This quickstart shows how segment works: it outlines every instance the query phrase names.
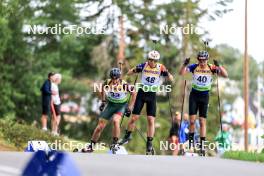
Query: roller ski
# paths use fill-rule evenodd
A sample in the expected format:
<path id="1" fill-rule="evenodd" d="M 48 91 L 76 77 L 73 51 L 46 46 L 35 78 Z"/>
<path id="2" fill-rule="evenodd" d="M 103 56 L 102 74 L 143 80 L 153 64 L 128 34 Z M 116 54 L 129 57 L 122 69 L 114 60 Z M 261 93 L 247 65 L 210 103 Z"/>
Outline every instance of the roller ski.
<path id="1" fill-rule="evenodd" d="M 88 153 L 92 153 L 94 150 L 92 144 L 90 144 L 85 148 L 83 148 L 79 150 L 78 148 L 73 149 L 73 152 Z"/>

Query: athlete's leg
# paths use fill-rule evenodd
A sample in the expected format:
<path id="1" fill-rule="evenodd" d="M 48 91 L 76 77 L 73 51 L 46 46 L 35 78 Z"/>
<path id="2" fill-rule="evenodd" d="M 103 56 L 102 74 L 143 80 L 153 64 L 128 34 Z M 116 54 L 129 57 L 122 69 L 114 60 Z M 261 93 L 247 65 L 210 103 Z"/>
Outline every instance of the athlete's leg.
<path id="1" fill-rule="evenodd" d="M 122 115 L 116 114 L 113 116 L 113 129 L 112 134 L 113 138 L 113 142 L 117 142 L 120 136 L 120 121 L 122 117 L 120 116 Z"/>
<path id="2" fill-rule="evenodd" d="M 206 135 L 206 125 L 207 127 L 206 122 L 207 114 L 209 98 L 209 95 L 205 96 L 200 98 L 199 109 L 199 115 L 200 131 L 200 139 L 201 155 L 204 156 L 205 156 L 205 149 L 204 145 L 205 147 Z"/>
<path id="3" fill-rule="evenodd" d="M 107 123 L 107 120 L 106 120 L 102 118 L 100 118 L 98 122 L 97 126 L 94 131 L 91 139 L 92 141 L 97 142 L 99 138 Z"/>
<path id="4" fill-rule="evenodd" d="M 154 137 L 155 129 L 155 117 L 151 116 L 147 116 L 147 122 L 148 120 L 147 127 L 147 137 L 152 137 L 153 138 Z"/>
<path id="5" fill-rule="evenodd" d="M 200 137 L 206 137 L 206 118 L 202 117 L 199 117 L 200 129 Z"/>
<path id="6" fill-rule="evenodd" d="M 147 144 L 146 142 L 147 153 L 151 151 L 153 151 L 152 142 L 155 132 L 155 125 L 156 107 L 156 93 L 152 92 L 154 93 L 150 92 L 152 93 L 148 93 L 147 100 L 147 108 L 146 106 L 147 112 L 147 123 L 148 121 L 147 130 Z"/>
<path id="7" fill-rule="evenodd" d="M 189 133 L 189 148 L 195 147 L 194 146 L 194 140 L 195 124 L 196 116 L 198 109 L 198 107 L 196 99 L 196 94 L 195 94 L 192 92 L 191 91 L 189 98 L 189 113 L 190 117 L 189 122 L 190 120 Z"/>

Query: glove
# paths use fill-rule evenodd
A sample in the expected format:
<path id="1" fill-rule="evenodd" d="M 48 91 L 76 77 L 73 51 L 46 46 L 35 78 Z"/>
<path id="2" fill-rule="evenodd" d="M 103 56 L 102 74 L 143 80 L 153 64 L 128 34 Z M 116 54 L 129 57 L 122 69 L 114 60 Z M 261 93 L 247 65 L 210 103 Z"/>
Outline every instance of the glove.
<path id="1" fill-rule="evenodd" d="M 183 65 L 186 66 L 189 64 L 190 60 L 190 58 L 186 58 L 184 61 Z"/>
<path id="2" fill-rule="evenodd" d="M 214 65 L 218 67 L 220 66 L 219 62 L 217 60 L 213 60 Z"/>
<path id="3" fill-rule="evenodd" d="M 103 101 L 100 106 L 99 109 L 101 111 L 103 111 L 105 107 L 106 103 L 106 102 Z"/>
<path id="4" fill-rule="evenodd" d="M 130 117 L 131 113 L 131 111 L 129 107 L 126 107 L 124 115 L 127 117 Z"/>

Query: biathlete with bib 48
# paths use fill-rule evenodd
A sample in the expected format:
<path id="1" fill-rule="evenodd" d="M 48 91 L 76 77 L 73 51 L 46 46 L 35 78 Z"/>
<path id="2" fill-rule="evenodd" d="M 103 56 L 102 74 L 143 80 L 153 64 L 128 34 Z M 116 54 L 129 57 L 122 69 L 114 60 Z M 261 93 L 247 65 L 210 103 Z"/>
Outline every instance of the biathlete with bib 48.
<path id="1" fill-rule="evenodd" d="M 194 64 L 189 64 L 190 58 L 185 59 L 184 63 L 180 70 L 180 75 L 183 75 L 189 72 L 192 73 L 192 87 L 189 98 L 189 113 L 190 117 L 189 138 L 189 146 L 190 150 L 194 150 L 194 141 L 195 121 L 197 113 L 199 110 L 200 133 L 200 156 L 205 156 L 205 150 L 204 143 L 206 140 L 206 122 L 207 114 L 209 99 L 209 91 L 211 90 L 211 86 L 213 79 L 213 75 L 216 74 L 223 77 L 228 77 L 228 74 L 225 68 L 219 65 L 218 61 L 214 60 L 214 64 L 208 64 L 209 55 L 207 51 L 199 51 L 197 57 L 198 63 Z"/>
<path id="2" fill-rule="evenodd" d="M 146 154 L 154 154 L 154 150 L 152 146 L 152 141 L 154 136 L 155 130 L 155 126 L 154 126 L 156 114 L 156 92 L 159 90 L 161 82 L 161 76 L 168 77 L 170 81 L 173 81 L 173 77 L 167 70 L 165 66 L 159 63 L 160 56 L 159 51 L 153 50 L 148 53 L 148 58 L 147 62 L 139 64 L 134 69 L 129 70 L 128 75 L 134 74 L 141 73 L 141 82 L 137 88 L 138 90 L 136 99 L 134 107 L 131 118 L 129 119 L 127 129 L 124 137 L 120 143 L 121 145 L 127 143 L 131 138 L 131 134 L 135 127 L 135 123 L 139 118 L 142 109 L 145 103 L 146 104 L 147 116 L 147 123 L 148 121 L 147 130 L 147 137 L 146 150 Z"/>

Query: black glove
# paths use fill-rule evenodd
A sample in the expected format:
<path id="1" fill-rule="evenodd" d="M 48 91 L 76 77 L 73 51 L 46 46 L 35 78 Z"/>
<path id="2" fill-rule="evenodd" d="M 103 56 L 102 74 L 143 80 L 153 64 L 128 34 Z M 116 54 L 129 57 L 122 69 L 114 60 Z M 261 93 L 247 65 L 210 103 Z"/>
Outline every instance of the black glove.
<path id="1" fill-rule="evenodd" d="M 190 60 L 190 58 L 186 58 L 184 61 L 183 65 L 186 66 L 189 64 Z"/>
<path id="2" fill-rule="evenodd" d="M 218 67 L 220 66 L 219 62 L 217 60 L 213 60 L 214 65 Z"/>
<path id="3" fill-rule="evenodd" d="M 124 115 L 127 117 L 130 117 L 131 113 L 131 111 L 129 107 L 126 107 Z"/>
<path id="4" fill-rule="evenodd" d="M 103 111 L 105 107 L 106 103 L 107 102 L 103 101 L 100 106 L 99 109 L 101 111 Z"/>

